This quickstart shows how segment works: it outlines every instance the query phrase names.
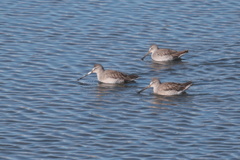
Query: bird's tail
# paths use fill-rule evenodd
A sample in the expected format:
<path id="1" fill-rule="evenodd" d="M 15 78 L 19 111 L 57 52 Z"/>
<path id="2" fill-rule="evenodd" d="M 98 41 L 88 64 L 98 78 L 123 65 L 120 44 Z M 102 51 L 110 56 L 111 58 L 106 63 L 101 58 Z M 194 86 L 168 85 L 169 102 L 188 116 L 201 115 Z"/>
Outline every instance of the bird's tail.
<path id="1" fill-rule="evenodd" d="M 132 81 L 138 78 L 139 76 L 135 74 L 130 74 L 132 75 L 129 75 L 130 80 Z"/>
<path id="2" fill-rule="evenodd" d="M 188 53 L 188 50 L 183 50 L 185 51 L 180 51 L 175 55 L 179 58 L 185 54 L 186 53 Z"/>
<path id="3" fill-rule="evenodd" d="M 185 83 L 184 84 L 185 88 L 184 86 L 184 91 L 188 89 L 189 87 L 193 85 L 194 84 L 190 81 L 189 81 Z"/>

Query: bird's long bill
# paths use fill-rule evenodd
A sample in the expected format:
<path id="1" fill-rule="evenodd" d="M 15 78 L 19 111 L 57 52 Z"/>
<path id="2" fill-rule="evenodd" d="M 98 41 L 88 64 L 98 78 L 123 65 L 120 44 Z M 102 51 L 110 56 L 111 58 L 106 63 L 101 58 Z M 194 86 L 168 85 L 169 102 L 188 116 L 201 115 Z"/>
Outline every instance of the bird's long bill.
<path id="1" fill-rule="evenodd" d="M 137 92 L 138 93 L 140 93 L 145 90 L 151 87 L 151 85 L 148 86 Z"/>
<path id="2" fill-rule="evenodd" d="M 145 57 L 151 53 L 149 50 L 141 59 L 142 60 L 144 60 Z"/>
<path id="3" fill-rule="evenodd" d="M 93 74 L 93 70 L 91 71 L 82 77 L 81 77 L 76 81 L 80 81 L 78 80 L 82 79 L 87 76 L 91 74 L 92 72 Z"/>

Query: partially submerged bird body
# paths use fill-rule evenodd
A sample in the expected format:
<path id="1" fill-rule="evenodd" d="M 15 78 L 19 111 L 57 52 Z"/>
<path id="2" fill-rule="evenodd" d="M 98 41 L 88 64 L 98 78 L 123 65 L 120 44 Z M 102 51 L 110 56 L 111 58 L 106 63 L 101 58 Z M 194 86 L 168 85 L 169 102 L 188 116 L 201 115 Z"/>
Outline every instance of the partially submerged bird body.
<path id="1" fill-rule="evenodd" d="M 151 45 L 148 52 L 142 59 L 142 60 L 148 55 L 152 52 L 151 57 L 154 61 L 170 61 L 178 59 L 186 53 L 188 52 L 188 50 L 180 51 L 178 51 L 170 49 L 159 49 L 157 45 L 153 44 L 155 45 Z"/>
<path id="2" fill-rule="evenodd" d="M 153 92 L 154 94 L 163 95 L 179 95 L 181 94 L 186 90 L 192 85 L 192 82 L 180 83 L 171 82 L 161 83 L 159 79 L 157 78 L 153 78 L 149 85 L 138 92 L 139 93 L 143 91 L 148 88 L 153 87 Z"/>
<path id="3" fill-rule="evenodd" d="M 138 76 L 134 74 L 130 74 L 130 75 L 120 72 L 113 70 L 105 70 L 102 65 L 98 64 L 95 64 L 93 69 L 86 75 L 78 79 L 78 80 L 83 78 L 92 73 L 96 73 L 97 74 L 97 78 L 99 82 L 105 83 L 116 84 L 124 83 L 134 81 Z"/>
<path id="4" fill-rule="evenodd" d="M 105 83 L 124 83 L 133 81 L 139 76 L 135 75 L 128 75 L 121 72 L 116 71 L 112 70 L 101 70 L 103 71 L 96 72 L 98 80 L 99 81 Z"/>
<path id="5" fill-rule="evenodd" d="M 155 94 L 162 95 L 179 95 L 181 94 L 186 90 L 192 85 L 192 82 L 181 83 L 167 82 L 165 83 L 161 83 L 157 86 L 155 87 L 154 85 L 153 89 L 153 93 Z"/>
<path id="6" fill-rule="evenodd" d="M 177 51 L 169 49 L 158 49 L 157 51 L 153 52 L 152 53 L 151 58 L 155 61 L 170 61 L 178 59 L 185 53 L 189 51 Z"/>

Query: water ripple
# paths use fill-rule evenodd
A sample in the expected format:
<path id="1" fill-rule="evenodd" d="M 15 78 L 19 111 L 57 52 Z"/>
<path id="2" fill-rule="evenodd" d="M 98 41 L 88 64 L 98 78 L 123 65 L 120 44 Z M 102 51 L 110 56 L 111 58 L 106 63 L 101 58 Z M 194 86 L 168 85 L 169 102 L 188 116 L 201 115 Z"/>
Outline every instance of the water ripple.
<path id="1" fill-rule="evenodd" d="M 239 66 L 239 27 L 237 19 L 239 19 L 239 2 L 234 0 L 209 2 L 201 1 L 148 1 L 142 0 L 134 2 L 124 1 L 76 1 L 72 0 L 62 1 L 44 1 L 40 0 L 24 1 L 9 0 L 1 2 L 0 32 L 1 38 L 0 69 L 1 83 L 0 96 L 1 114 L 0 125 L 0 159 L 139 159 L 239 159 L 239 153 Z M 140 76 L 136 82 L 122 85 L 110 85 L 98 83 L 96 75 L 92 74 L 78 82 L 77 79 L 90 71 L 95 63 L 100 63 L 107 69 L 119 70 L 125 73 L 134 73 Z M 194 85 L 184 94 L 180 96 L 153 96 L 151 88 L 140 94 L 136 92 L 149 84 L 152 77 L 159 77 L 162 82 L 172 81 L 177 82 L 193 81 Z M 143 62 L 139 59 L 148 52 L 148 47 L 155 42 L 159 47 L 180 50 L 188 49 L 189 53 L 185 55 L 181 61 L 166 63 L 153 63 L 149 55 Z"/>

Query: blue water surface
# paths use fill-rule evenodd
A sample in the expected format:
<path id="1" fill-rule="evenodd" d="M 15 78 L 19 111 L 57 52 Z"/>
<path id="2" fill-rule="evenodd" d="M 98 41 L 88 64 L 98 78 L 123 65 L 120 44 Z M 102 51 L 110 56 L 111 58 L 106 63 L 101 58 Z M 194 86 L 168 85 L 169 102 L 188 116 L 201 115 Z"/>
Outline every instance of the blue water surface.
<path id="1" fill-rule="evenodd" d="M 240 14 L 239 9 L 240 1 L 232 0 L 225 1 L 221 0 L 208 1 L 196 0 L 171 0 L 167 1 L 147 0 L 130 1 L 124 0 L 117 1 L 103 0 L 82 0 L 2 0 L 0 12 L 0 126 L 0 159 L 4 160 L 27 159 L 66 159 L 70 160 L 89 159 L 122 159 L 126 160 L 175 159 L 214 160 L 227 159 L 236 160 L 240 159 L 240 107 L 239 103 L 240 95 L 240 40 Z M 136 82 L 122 85 L 110 85 L 98 83 L 96 75 L 92 74 L 78 82 L 77 79 L 90 71 L 95 63 L 101 64 L 107 69 L 117 70 L 126 73 L 137 73 L 140 77 Z M 193 81 L 194 85 L 189 88 L 185 94 L 178 96 L 157 96 L 152 94 L 152 89 L 147 90 L 138 95 L 137 92 L 150 83 L 152 77 L 158 77 L 163 82 L 180 82 Z M 169 63 L 154 63 L 149 56 L 144 61 L 140 60 L 147 52 L 150 44 L 156 44 L 161 48 L 170 48 L 176 50 L 189 50 L 182 60 Z"/>

